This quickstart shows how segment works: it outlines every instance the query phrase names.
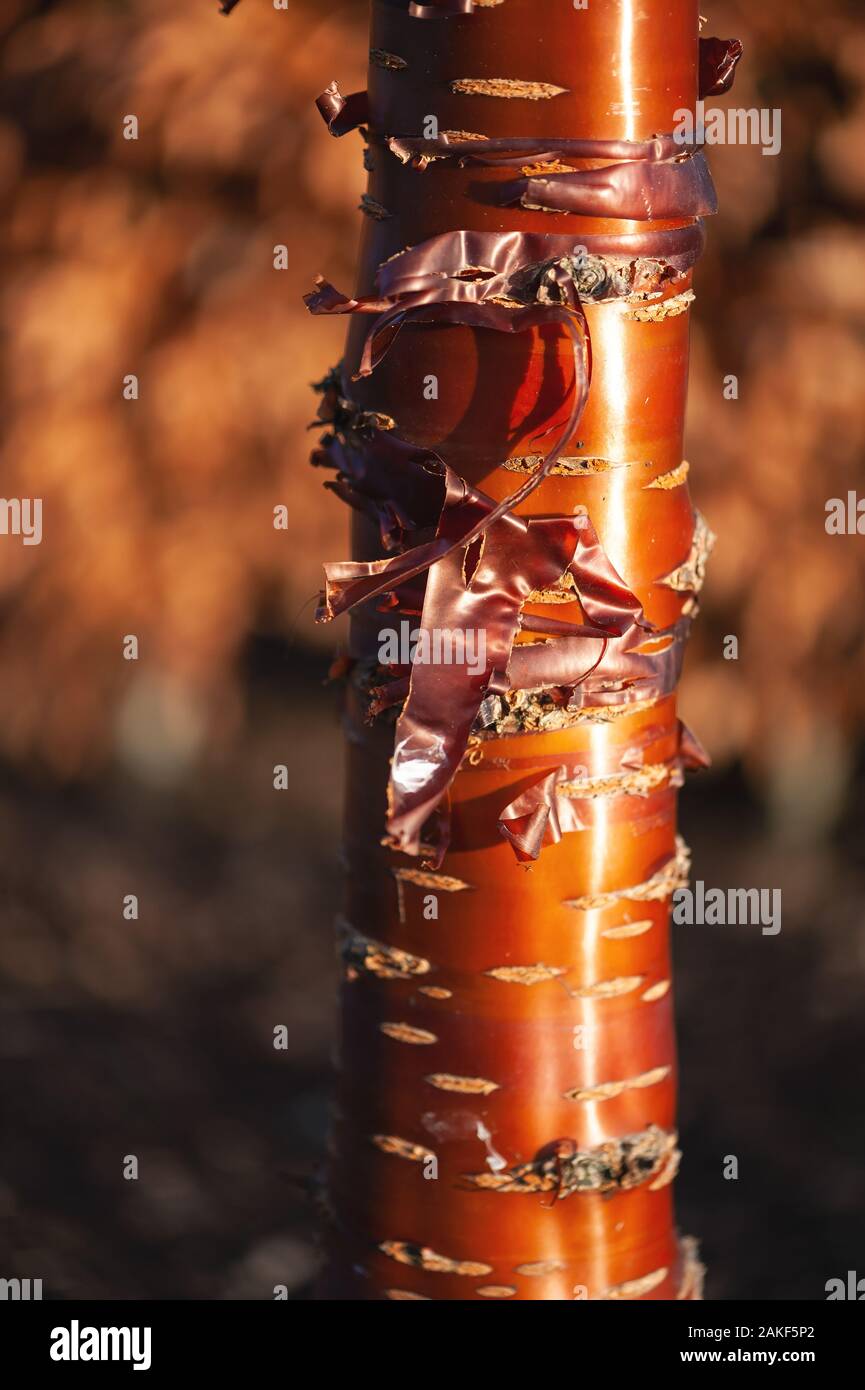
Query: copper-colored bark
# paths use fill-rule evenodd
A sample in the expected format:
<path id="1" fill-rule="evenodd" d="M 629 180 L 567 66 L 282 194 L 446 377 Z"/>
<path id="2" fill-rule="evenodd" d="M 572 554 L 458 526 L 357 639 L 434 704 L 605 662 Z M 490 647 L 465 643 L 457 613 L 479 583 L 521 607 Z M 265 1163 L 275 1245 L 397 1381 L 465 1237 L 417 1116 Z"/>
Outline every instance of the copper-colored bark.
<path id="1" fill-rule="evenodd" d="M 553 709 L 539 731 L 476 734 L 451 787 L 452 840 L 437 873 L 382 846 L 393 723 L 368 723 L 359 690 L 350 690 L 346 838 L 348 930 L 414 962 L 367 969 L 363 949 L 349 957 L 343 991 L 339 1086 L 329 1184 L 332 1224 L 321 1296 L 343 1298 L 669 1299 L 698 1296 L 693 1257 L 675 1234 L 671 1180 L 675 1171 L 675 1056 L 668 934 L 669 896 L 687 868 L 675 825 L 681 737 L 674 694 L 637 702 L 623 689 L 619 702 L 562 719 Z M 422 134 L 425 118 L 435 113 L 441 129 L 484 135 L 643 140 L 673 128 L 675 110 L 696 103 L 699 59 L 697 0 L 613 0 L 576 11 L 570 0 L 508 0 L 456 18 L 412 18 L 403 0 L 374 0 L 370 76 L 371 172 L 356 294 L 372 295 L 376 268 L 402 249 L 455 229 L 526 231 L 573 237 L 638 233 L 689 225 L 693 219 L 642 222 L 495 206 L 494 188 L 522 171 L 435 162 L 422 171 L 400 163 L 375 136 Z M 657 628 L 669 628 L 694 609 L 694 576 L 668 580 L 688 559 L 696 524 L 681 458 L 691 275 L 685 273 L 661 291 L 671 313 L 644 313 L 632 299 L 585 305 L 594 371 L 588 404 L 564 456 L 603 461 L 584 473 L 560 466 L 519 509 L 524 516 L 568 516 L 585 507 L 611 560 Z M 542 454 L 561 425 L 574 372 L 572 345 L 555 325 L 508 335 L 474 327 L 408 324 L 372 376 L 349 385 L 371 320 L 360 314 L 351 323 L 342 382 L 359 406 L 393 418 L 397 438 L 426 446 L 495 501 L 512 493 L 520 478 L 507 461 Z M 530 866 L 518 862 L 499 825 L 503 809 L 557 766 L 583 768 L 584 827 L 546 846 Z M 656 1127 L 667 1138 L 663 1158 L 645 1166 L 645 1179 L 573 1186 L 568 1161 Z M 464 80 L 516 79 L 545 86 L 516 96 L 466 93 Z M 356 513 L 352 531 L 356 558 L 381 556 L 379 527 Z M 477 1175 L 527 1169 L 533 1180 L 504 1191 L 476 1181 Z M 580 622 L 580 606 L 539 601 L 523 611 Z M 370 633 L 389 619 L 374 611 L 356 624 L 355 648 L 370 653 Z M 662 771 L 635 785 L 622 775 L 635 767 Z M 438 399 L 425 400 L 423 382 L 437 377 Z M 566 167 L 585 168 L 606 162 L 568 159 Z"/>

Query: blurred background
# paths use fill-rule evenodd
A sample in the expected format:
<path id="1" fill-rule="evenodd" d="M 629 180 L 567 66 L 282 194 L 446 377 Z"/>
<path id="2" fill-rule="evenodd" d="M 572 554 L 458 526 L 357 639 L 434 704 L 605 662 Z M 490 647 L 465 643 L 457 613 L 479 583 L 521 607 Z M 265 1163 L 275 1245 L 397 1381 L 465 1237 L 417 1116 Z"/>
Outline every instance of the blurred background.
<path id="1" fill-rule="evenodd" d="M 329 140 L 312 101 L 333 76 L 347 92 L 365 85 L 366 0 L 293 0 L 288 11 L 250 0 L 223 19 L 214 0 L 4 0 L 0 66 L 0 322 L 3 362 L 0 492 L 44 499 L 43 544 L 0 543 L 0 1095 L 7 1133 L 0 1159 L 0 1276 L 43 1278 L 46 1298 L 270 1298 L 276 1283 L 303 1298 L 313 1272 L 315 1217 L 304 1189 L 325 1141 L 334 983 L 330 923 L 337 904 L 341 755 L 336 693 L 325 683 L 334 634 L 311 621 L 322 559 L 346 554 L 346 513 L 307 466 L 314 382 L 340 357 L 344 325 L 309 320 L 299 298 L 317 271 L 350 285 L 364 178 L 357 139 Z M 706 33 L 742 38 L 746 51 L 732 95 L 713 104 L 783 109 L 781 156 L 742 146 L 709 150 L 722 207 L 697 273 L 688 441 L 693 496 L 719 536 L 687 660 L 682 711 L 713 754 L 715 769 L 684 789 L 680 819 L 706 886 L 781 887 L 784 929 L 774 938 L 748 926 L 678 928 L 675 935 L 685 1163 L 677 1187 L 681 1227 L 701 1237 L 711 1299 L 823 1299 L 825 1281 L 865 1267 L 865 1008 L 865 626 L 863 537 L 825 534 L 826 501 L 865 491 L 865 261 L 865 32 L 856 0 L 824 0 L 820 7 L 705 1 Z M 289 789 L 274 791 L 273 768 L 291 765 Z M 123 660 L 124 636 L 139 637 L 140 660 Z M 124 1181 L 125 1156 L 138 1156 L 141 1180 Z M 725 1156 L 739 1158 L 739 1181 L 723 1180 Z M 276 244 L 288 246 L 288 270 L 273 270 Z M 127 375 L 138 376 L 139 399 L 122 398 Z M 726 636 L 738 637 L 739 660 L 723 659 Z M 124 139 L 125 116 L 138 117 L 138 140 Z M 138 895 L 138 920 L 122 915 L 128 894 Z M 287 506 L 287 529 L 272 527 L 277 505 Z M 724 399 L 727 376 L 738 377 L 738 399 Z"/>

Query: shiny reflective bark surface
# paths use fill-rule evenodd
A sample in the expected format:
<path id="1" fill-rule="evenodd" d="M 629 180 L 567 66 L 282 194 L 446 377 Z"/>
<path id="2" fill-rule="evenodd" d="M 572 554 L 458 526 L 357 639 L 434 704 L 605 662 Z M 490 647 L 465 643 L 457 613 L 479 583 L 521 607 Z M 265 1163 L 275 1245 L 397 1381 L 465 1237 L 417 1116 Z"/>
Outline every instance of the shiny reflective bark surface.
<path id="1" fill-rule="evenodd" d="M 699 762 L 678 722 L 673 685 L 709 542 L 690 502 L 682 453 L 692 271 L 679 269 L 650 293 L 582 301 L 592 373 L 586 408 L 551 471 L 516 511 L 522 519 L 589 516 L 607 558 L 643 609 L 645 650 L 676 644 L 664 678 L 645 689 L 621 679 L 581 692 L 579 679 L 527 690 L 500 676 L 491 683 L 450 790 L 449 838 L 445 853 L 400 854 L 387 847 L 388 778 L 395 745 L 392 713 L 369 720 L 363 672 L 374 661 L 382 628 L 422 620 L 424 586 L 356 609 L 347 717 L 346 900 L 340 938 L 345 962 L 337 1102 L 330 1164 L 328 1253 L 320 1297 L 369 1299 L 664 1299 L 699 1297 L 699 1272 L 692 1246 L 678 1239 L 671 1205 L 675 1170 L 675 1058 L 668 936 L 669 897 L 687 875 L 687 852 L 676 834 L 676 792 L 684 768 Z M 396 0 L 376 0 L 372 8 L 368 162 L 370 178 L 356 294 L 375 295 L 377 268 L 406 248 L 453 231 L 533 232 L 574 241 L 645 235 L 643 258 L 664 261 L 657 234 L 692 227 L 694 217 L 589 217 L 496 204 L 497 186 L 536 169 L 536 159 L 494 168 L 435 159 L 423 170 L 401 163 L 384 143 L 389 135 L 423 136 L 433 115 L 439 128 L 479 136 L 645 140 L 673 129 L 675 111 L 696 102 L 699 56 L 697 6 L 690 0 L 598 0 L 578 11 L 569 0 L 506 0 L 465 13 L 418 18 Z M 478 325 L 406 322 L 372 374 L 352 382 L 372 319 L 359 313 L 351 321 L 340 389 L 356 408 L 388 420 L 391 437 L 420 447 L 489 498 L 499 502 L 536 469 L 568 415 L 575 374 L 574 344 L 556 323 L 507 335 Z M 525 599 L 517 645 L 541 640 L 530 619 L 584 624 L 587 604 L 573 588 L 554 585 Z M 354 555 L 363 562 L 385 557 L 379 502 L 354 513 Z M 505 826 L 516 827 L 537 857 L 517 856 Z M 565 170 L 599 167 L 609 161 L 567 159 Z"/>

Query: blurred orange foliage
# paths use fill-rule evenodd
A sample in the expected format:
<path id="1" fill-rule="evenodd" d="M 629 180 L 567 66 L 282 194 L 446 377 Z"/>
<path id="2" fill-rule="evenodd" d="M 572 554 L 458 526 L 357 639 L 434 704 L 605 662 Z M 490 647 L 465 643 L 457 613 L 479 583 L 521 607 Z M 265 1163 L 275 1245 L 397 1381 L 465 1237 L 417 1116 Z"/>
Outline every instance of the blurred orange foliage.
<path id="1" fill-rule="evenodd" d="M 226 738 L 242 717 L 239 653 L 253 631 L 331 643 L 332 633 L 316 634 L 308 602 L 320 586 L 320 560 L 345 553 L 345 518 L 306 466 L 313 401 L 307 386 L 341 355 L 342 325 L 309 322 L 299 298 L 317 270 L 350 285 L 364 178 L 358 141 L 327 139 L 312 102 L 334 75 L 347 91 L 364 85 L 367 8 L 362 0 L 297 0 L 286 10 L 248 0 L 227 20 L 213 1 L 79 0 L 56 6 L 18 0 L 8 8 L 0 117 L 0 186 L 3 192 L 4 494 L 44 498 L 44 541 L 40 547 L 0 546 L 0 751 L 9 760 L 40 763 L 61 776 L 89 775 L 118 751 L 134 756 L 142 719 L 175 731 L 179 758 Z M 709 227 L 709 249 L 697 272 L 688 450 L 694 494 L 719 537 L 686 667 L 684 707 L 719 762 L 742 757 L 780 808 L 818 779 L 831 816 L 865 715 L 863 538 L 825 534 L 826 500 L 865 486 L 858 466 L 865 440 L 865 316 L 861 224 L 865 193 L 865 36 L 846 0 L 825 0 L 818 16 L 779 0 L 754 4 L 711 5 L 707 33 L 741 35 L 747 50 L 732 93 L 717 104 L 782 109 L 784 144 L 775 158 L 750 145 L 710 148 L 723 213 Z M 146 664 L 121 660 L 122 637 L 137 633 Z M 289 506 L 289 530 L 273 529 L 273 507 Z M 140 399 L 123 400 L 123 378 L 139 378 Z M 739 660 L 722 658 L 727 634 L 739 637 Z M 289 271 L 273 269 L 276 245 L 288 246 Z M 124 138 L 125 116 L 138 117 L 138 139 Z M 738 378 L 738 399 L 724 399 L 724 380 Z"/>

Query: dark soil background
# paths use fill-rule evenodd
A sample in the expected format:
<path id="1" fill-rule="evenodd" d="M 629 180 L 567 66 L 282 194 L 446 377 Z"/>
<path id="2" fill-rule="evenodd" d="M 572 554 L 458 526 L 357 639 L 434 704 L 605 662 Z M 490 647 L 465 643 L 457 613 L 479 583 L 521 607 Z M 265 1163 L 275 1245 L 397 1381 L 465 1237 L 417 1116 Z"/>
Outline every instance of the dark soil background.
<path id="1" fill-rule="evenodd" d="M 330 927 L 339 896 L 340 734 L 336 691 L 325 683 L 332 637 L 310 622 L 321 560 L 345 552 L 345 516 L 306 465 L 312 382 L 340 355 L 341 327 L 307 321 L 298 302 L 316 270 L 349 284 L 363 174 L 355 141 L 328 141 L 310 102 L 334 75 L 347 91 L 363 84 L 365 4 L 300 1 L 287 13 L 247 0 L 226 21 L 211 0 L 80 0 L 59 4 L 13 0 L 4 8 L 0 101 L 0 325 L 4 346 L 0 493 L 45 498 L 45 541 L 28 550 L 0 541 L 0 1277 L 42 1278 L 50 1298 L 271 1298 L 275 1283 L 304 1298 L 314 1269 L 316 1220 L 306 1190 L 325 1142 L 335 981 Z M 865 1008 L 865 672 L 862 537 L 826 537 L 825 500 L 865 486 L 865 307 L 862 224 L 865 201 L 865 38 L 857 5 L 725 4 L 711 5 L 707 32 L 742 36 L 747 52 L 729 104 L 782 107 L 785 143 L 778 160 L 741 147 L 710 151 L 722 206 L 697 276 L 688 450 L 694 496 L 719 534 L 683 688 L 683 710 L 716 759 L 681 795 L 681 827 L 694 852 L 693 876 L 709 885 L 781 888 L 784 926 L 777 937 L 746 927 L 674 927 L 684 1161 L 676 1192 L 681 1229 L 701 1237 L 710 1299 L 823 1299 L 826 1280 L 865 1268 Z M 273 244 L 288 244 L 292 266 L 274 285 Z M 138 372 L 142 397 L 131 410 L 118 383 Z M 121 660 L 126 633 L 140 635 L 140 661 Z M 273 531 L 273 506 L 290 504 L 289 531 Z M 740 376 L 740 400 L 723 401 L 724 374 Z M 139 115 L 139 141 L 122 140 L 122 117 Z M 273 767 L 291 765 L 289 790 L 273 790 Z M 740 660 L 723 660 L 724 635 L 740 637 Z M 139 920 L 123 919 L 125 895 L 139 896 Z M 139 1181 L 123 1180 L 126 1155 L 139 1158 Z"/>

